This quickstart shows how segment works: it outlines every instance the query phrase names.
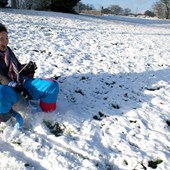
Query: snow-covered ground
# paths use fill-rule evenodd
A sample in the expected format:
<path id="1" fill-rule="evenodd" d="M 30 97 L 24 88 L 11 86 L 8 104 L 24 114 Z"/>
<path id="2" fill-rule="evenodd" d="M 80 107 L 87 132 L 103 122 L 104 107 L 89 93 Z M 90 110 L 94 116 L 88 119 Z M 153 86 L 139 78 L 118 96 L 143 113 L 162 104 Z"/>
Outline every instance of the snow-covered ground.
<path id="1" fill-rule="evenodd" d="M 25 117 L 24 129 L 19 132 L 8 126 L 0 136 L 0 170 L 106 170 L 147 170 L 151 169 L 168 170 L 170 166 L 170 21 L 153 19 L 136 19 L 126 17 L 116 18 L 100 18 L 76 15 L 48 12 L 5 9 L 0 9 L 0 21 L 8 27 L 10 41 L 9 45 L 14 51 L 22 63 L 32 60 L 36 62 L 38 67 L 35 77 L 55 77 L 59 83 L 60 87 L 60 93 L 58 99 L 58 108 L 56 112 L 50 113 L 36 112 L 32 106 L 25 108 L 20 108 L 21 112 Z"/>

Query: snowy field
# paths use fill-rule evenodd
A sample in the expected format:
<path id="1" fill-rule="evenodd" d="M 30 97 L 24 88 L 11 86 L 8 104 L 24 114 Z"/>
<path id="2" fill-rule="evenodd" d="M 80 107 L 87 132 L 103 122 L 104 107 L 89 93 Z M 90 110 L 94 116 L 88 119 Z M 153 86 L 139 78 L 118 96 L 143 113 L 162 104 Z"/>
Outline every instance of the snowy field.
<path id="1" fill-rule="evenodd" d="M 9 45 L 14 51 L 19 60 L 23 63 L 33 60 L 37 63 L 38 69 L 35 75 L 37 77 L 55 77 L 60 86 L 60 92 L 57 103 L 58 107 L 56 112 L 52 113 L 45 113 L 36 111 L 33 106 L 24 108 L 20 104 L 20 113 L 24 115 L 25 119 L 24 128 L 20 131 L 16 131 L 12 128 L 8 126 L 0 136 L 0 170 L 147 170 L 168 170 L 170 166 L 170 21 L 154 19 L 142 19 L 123 17 L 106 17 L 100 18 L 49 12 L 4 9 L 0 9 L 0 21 L 8 27 L 10 41 Z"/>

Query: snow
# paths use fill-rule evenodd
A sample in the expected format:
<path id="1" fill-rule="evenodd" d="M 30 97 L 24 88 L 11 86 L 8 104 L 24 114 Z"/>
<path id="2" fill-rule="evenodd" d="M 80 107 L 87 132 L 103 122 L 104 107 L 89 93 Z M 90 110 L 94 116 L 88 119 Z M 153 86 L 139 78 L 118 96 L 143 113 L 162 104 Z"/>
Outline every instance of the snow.
<path id="1" fill-rule="evenodd" d="M 170 42 L 170 21 L 166 20 L 123 17 L 112 17 L 108 16 L 96 17 L 49 12 L 6 9 L 0 9 L 0 22 L 4 23 L 8 28 L 10 41 L 9 45 L 23 64 L 31 60 L 35 61 L 38 67 L 35 77 L 58 77 L 58 81 L 60 86 L 60 91 L 57 103 L 57 110 L 52 113 L 45 113 L 38 111 L 33 107 L 27 103 L 27 107 L 21 104 L 20 112 L 25 118 L 24 130 L 16 131 L 11 127 L 7 127 L 0 135 L 0 170 L 73 170 L 115 170 L 150 169 L 167 170 L 170 165 L 170 50 L 169 46 Z M 55 136 L 48 125 L 49 121 L 52 126 L 61 131 Z"/>

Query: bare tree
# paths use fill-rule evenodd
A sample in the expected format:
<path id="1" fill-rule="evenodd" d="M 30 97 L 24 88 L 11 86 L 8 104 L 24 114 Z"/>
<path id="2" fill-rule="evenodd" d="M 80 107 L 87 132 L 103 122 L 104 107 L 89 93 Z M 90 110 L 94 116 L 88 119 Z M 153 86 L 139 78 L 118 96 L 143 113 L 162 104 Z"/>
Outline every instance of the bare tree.
<path id="1" fill-rule="evenodd" d="M 44 10 L 42 9 L 47 9 L 49 6 L 51 2 L 50 0 L 11 0 L 12 6 L 12 8 L 25 9 L 40 9 Z"/>
<path id="2" fill-rule="evenodd" d="M 160 18 L 164 18 L 169 19 L 170 13 L 170 0 L 160 0 L 154 4 L 153 7 L 155 14 Z"/>
<path id="3" fill-rule="evenodd" d="M 131 11 L 131 9 L 127 8 L 125 8 L 124 11 L 124 15 L 128 15 Z"/>
<path id="4" fill-rule="evenodd" d="M 11 0 L 11 4 L 12 8 L 18 9 L 23 8 L 24 8 L 25 0 Z"/>
<path id="5" fill-rule="evenodd" d="M 21 8 L 31 9 L 32 9 L 32 8 L 34 4 L 34 0 L 24 0 L 23 5 L 22 3 L 23 7 Z"/>
<path id="6" fill-rule="evenodd" d="M 161 2 L 164 6 L 165 7 L 165 11 L 166 19 L 169 19 L 170 11 L 170 0 L 161 0 Z"/>
<path id="7" fill-rule="evenodd" d="M 108 7 L 109 11 L 110 9 L 114 15 L 119 15 L 123 13 L 123 9 L 118 5 L 110 5 L 112 6 Z"/>
<path id="8" fill-rule="evenodd" d="M 48 9 L 51 3 L 51 1 L 49 0 L 35 0 L 34 3 L 34 9 L 43 10 L 44 10 Z"/>
<path id="9" fill-rule="evenodd" d="M 11 0 L 11 2 L 12 8 L 16 8 L 14 9 L 19 8 L 17 6 L 17 1 L 19 0 Z"/>

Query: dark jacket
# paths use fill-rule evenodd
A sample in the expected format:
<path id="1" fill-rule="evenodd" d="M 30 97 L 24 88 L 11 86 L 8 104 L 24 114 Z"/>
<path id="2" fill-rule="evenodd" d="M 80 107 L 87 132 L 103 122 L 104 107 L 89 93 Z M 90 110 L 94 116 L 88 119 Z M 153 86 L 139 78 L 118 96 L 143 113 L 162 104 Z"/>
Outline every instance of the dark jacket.
<path id="1" fill-rule="evenodd" d="M 4 52 L 0 51 L 0 84 L 8 84 L 9 81 L 13 81 L 20 82 L 23 76 L 23 75 L 18 72 L 22 69 L 22 65 L 18 60 L 15 55 L 9 47 L 8 46 L 6 52 Z"/>
<path id="2" fill-rule="evenodd" d="M 0 51 L 0 73 L 1 77 L 4 76 L 8 79 L 11 80 L 18 82 L 20 81 L 20 79 L 19 70 L 20 70 L 22 66 L 20 62 L 18 60 L 15 55 L 9 47 L 6 48 L 8 49 L 4 52 Z M 0 83 L 2 84 L 1 81 Z"/>

